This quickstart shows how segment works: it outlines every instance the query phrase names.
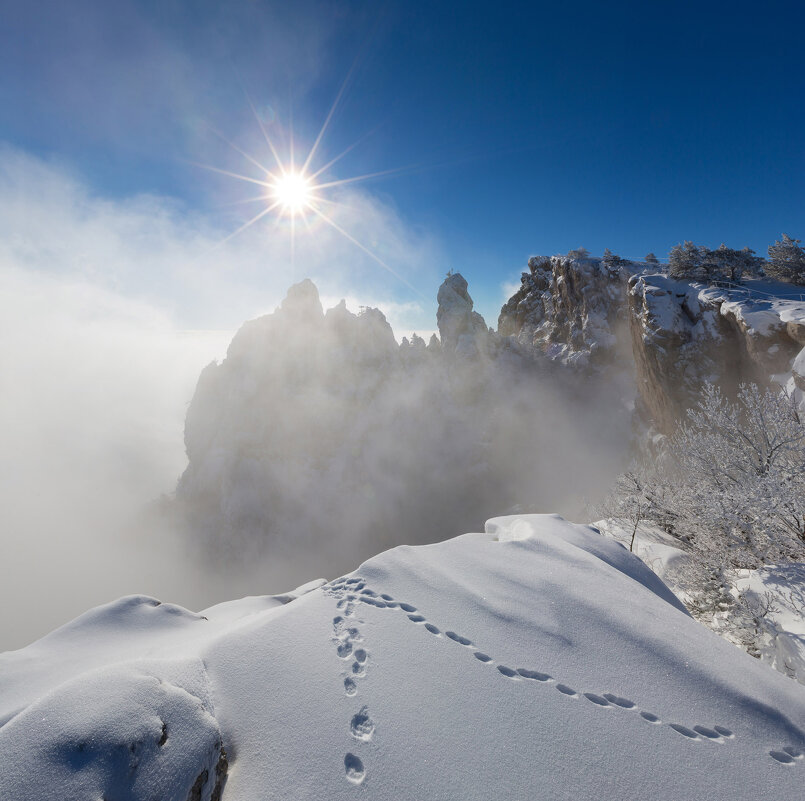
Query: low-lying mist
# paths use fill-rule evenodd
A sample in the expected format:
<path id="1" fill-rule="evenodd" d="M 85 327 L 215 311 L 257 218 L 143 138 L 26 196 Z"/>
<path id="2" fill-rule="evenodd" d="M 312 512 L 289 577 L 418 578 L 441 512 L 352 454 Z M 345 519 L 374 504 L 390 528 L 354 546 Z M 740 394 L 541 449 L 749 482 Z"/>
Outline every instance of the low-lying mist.
<path id="1" fill-rule="evenodd" d="M 520 507 L 583 519 L 583 503 L 605 492 L 628 450 L 630 419 L 616 384 L 600 379 L 580 379 L 529 356 L 480 327 L 470 336 L 445 330 L 445 343 L 398 345 L 384 316 L 372 309 L 355 316 L 342 306 L 323 312 L 311 283 L 303 284 L 275 313 L 243 325 L 220 365 L 228 336 L 181 333 L 152 309 L 97 288 L 6 273 L 4 313 L 0 418 L 5 434 L 0 491 L 4 536 L 3 616 L 0 620 L 0 651 L 23 646 L 90 607 L 129 593 L 144 593 L 196 609 L 233 597 L 281 592 L 317 576 L 332 578 L 389 546 L 435 541 L 482 527 L 484 519 Z M 186 414 L 189 467 L 181 440 Z"/>
<path id="2" fill-rule="evenodd" d="M 457 274 L 447 279 L 439 294 L 440 341 L 415 338 L 399 347 L 383 315 L 370 308 L 355 316 L 342 305 L 323 312 L 315 286 L 308 281 L 295 285 L 278 311 L 243 325 L 231 344 L 225 362 L 206 367 L 187 415 L 186 438 L 189 465 L 178 486 L 176 516 L 183 517 L 187 533 L 215 565 L 283 564 L 283 575 L 292 583 L 351 570 L 377 552 L 396 545 L 433 542 L 482 527 L 487 518 L 520 509 L 583 517 L 585 502 L 601 496 L 619 470 L 628 451 L 630 416 L 615 382 L 568 372 L 490 332 L 474 311 L 463 278 Z"/>

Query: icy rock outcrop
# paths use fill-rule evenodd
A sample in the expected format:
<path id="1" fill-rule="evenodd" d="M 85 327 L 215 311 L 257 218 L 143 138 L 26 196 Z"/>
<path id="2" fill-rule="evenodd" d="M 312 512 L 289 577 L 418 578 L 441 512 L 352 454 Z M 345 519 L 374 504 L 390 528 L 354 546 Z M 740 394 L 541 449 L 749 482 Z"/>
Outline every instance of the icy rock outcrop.
<path id="1" fill-rule="evenodd" d="M 799 323 L 789 301 L 771 299 L 763 300 L 701 284 L 674 280 L 662 275 L 635 275 L 629 282 L 628 304 L 639 398 L 644 413 L 661 431 L 668 432 L 696 401 L 705 382 L 717 383 L 728 394 L 734 394 L 739 384 L 746 382 L 783 385 L 795 381 L 795 359 L 801 348 L 799 337 L 805 338 L 805 310 Z"/>
<path id="2" fill-rule="evenodd" d="M 805 344 L 805 303 L 754 292 L 748 280 L 743 289 L 725 290 L 698 283 L 678 281 L 656 272 L 656 266 L 627 262 L 608 264 L 603 259 L 557 257 L 529 259 L 529 270 L 521 275 L 521 286 L 501 310 L 498 335 L 543 353 L 556 363 L 616 376 L 627 394 L 635 398 L 637 423 L 667 433 L 697 399 L 705 382 L 716 382 L 730 395 L 742 381 L 786 386 L 805 408 L 805 357 L 798 358 Z"/>
<path id="3" fill-rule="evenodd" d="M 443 347 L 456 351 L 465 356 L 473 356 L 478 350 L 486 351 L 489 330 L 482 316 L 473 310 L 473 300 L 469 294 L 467 280 L 459 273 L 450 273 L 440 287 L 437 296 L 438 305 L 437 314 L 437 323 Z"/>
<path id="4" fill-rule="evenodd" d="M 625 301 L 627 280 L 632 270 L 628 264 L 612 270 L 596 259 L 555 256 L 550 258 L 532 257 L 528 263 L 528 271 L 521 274 L 521 286 L 502 308 L 498 322 L 498 333 L 505 337 L 512 337 L 521 344 L 542 351 L 550 358 L 564 364 L 580 366 L 602 366 L 611 364 L 619 358 L 619 345 L 627 342 L 628 332 Z"/>

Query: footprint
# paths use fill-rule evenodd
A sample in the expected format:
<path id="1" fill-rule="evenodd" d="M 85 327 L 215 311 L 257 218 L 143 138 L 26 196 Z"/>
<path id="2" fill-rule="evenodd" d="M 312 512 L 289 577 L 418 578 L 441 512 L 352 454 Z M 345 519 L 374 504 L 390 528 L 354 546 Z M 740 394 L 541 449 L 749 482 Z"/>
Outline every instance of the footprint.
<path id="1" fill-rule="evenodd" d="M 656 715 L 650 712 L 646 711 L 641 711 L 640 714 L 641 717 L 648 722 L 654 724 L 661 724 L 660 718 Z"/>
<path id="2" fill-rule="evenodd" d="M 336 650 L 339 657 L 344 659 L 348 658 L 351 654 L 353 650 L 353 646 L 351 641 L 347 640 L 347 641 L 342 642 L 338 645 Z"/>
<path id="3" fill-rule="evenodd" d="M 440 630 L 434 625 L 429 623 L 425 623 L 425 629 L 429 631 L 431 633 L 435 635 L 439 635 L 440 634 Z"/>
<path id="4" fill-rule="evenodd" d="M 668 725 L 673 729 L 673 730 L 686 737 L 690 739 L 696 740 L 700 739 L 699 735 L 694 731 L 684 726 L 679 724 L 672 723 Z"/>
<path id="5" fill-rule="evenodd" d="M 408 613 L 416 612 L 416 608 L 412 605 L 406 603 L 400 602 L 399 605 L 402 610 Z"/>
<path id="6" fill-rule="evenodd" d="M 366 588 L 361 590 L 361 594 L 367 596 L 371 597 L 375 597 L 378 595 L 374 591 L 368 588 Z"/>
<path id="7" fill-rule="evenodd" d="M 578 697 L 578 694 L 575 690 L 564 684 L 557 684 L 556 688 L 559 692 L 564 694 L 570 697 Z"/>
<path id="8" fill-rule="evenodd" d="M 530 679 L 542 682 L 547 682 L 552 680 L 551 676 L 547 674 L 536 671 L 520 668 L 516 671 L 524 678 Z"/>
<path id="9" fill-rule="evenodd" d="M 354 696 L 357 692 L 357 686 L 355 681 L 351 678 L 348 677 L 344 679 L 344 686 L 345 692 L 347 696 Z"/>
<path id="10" fill-rule="evenodd" d="M 716 731 L 707 727 L 700 725 L 694 725 L 693 730 L 699 734 L 710 739 L 717 740 L 721 739 L 721 735 Z"/>
<path id="11" fill-rule="evenodd" d="M 387 594 L 384 593 L 380 596 L 383 600 L 388 601 L 394 601 L 393 597 Z"/>
<path id="12" fill-rule="evenodd" d="M 610 693 L 604 693 L 603 697 L 609 702 L 624 709 L 633 709 L 636 707 L 635 703 L 628 699 L 623 698 Z"/>
<path id="13" fill-rule="evenodd" d="M 445 635 L 452 640 L 464 646 L 471 646 L 472 642 L 467 638 L 460 635 L 452 631 L 446 631 Z"/>
<path id="14" fill-rule="evenodd" d="M 491 662 L 492 658 L 486 654 L 477 650 L 474 654 L 475 658 L 482 662 L 487 663 Z"/>
<path id="15" fill-rule="evenodd" d="M 337 628 L 343 623 L 344 619 L 343 617 L 339 615 L 333 618 L 333 625 L 336 629 Z"/>
<path id="16" fill-rule="evenodd" d="M 507 677 L 512 678 L 516 677 L 517 675 L 516 671 L 506 666 L 498 665 L 497 668 L 500 673 Z"/>
<path id="17" fill-rule="evenodd" d="M 359 712 L 354 715 L 350 723 L 350 731 L 353 737 L 359 740 L 366 742 L 371 739 L 374 731 L 374 724 L 368 714 L 367 706 L 364 706 Z"/>
<path id="18" fill-rule="evenodd" d="M 424 622 L 425 620 L 424 616 L 423 616 L 419 614 L 409 614 L 408 617 L 412 622 L 419 623 Z"/>
<path id="19" fill-rule="evenodd" d="M 599 706 L 603 707 L 607 707 L 611 708 L 609 701 L 605 698 L 596 694 L 592 693 L 584 693 L 584 697 L 593 703 Z"/>
<path id="20" fill-rule="evenodd" d="M 716 725 L 712 728 L 722 736 L 726 738 L 734 738 L 732 731 L 722 726 Z"/>
<path id="21" fill-rule="evenodd" d="M 363 649 L 357 649 L 354 654 L 356 661 L 362 664 L 366 662 L 367 658 L 367 652 Z"/>
<path id="22" fill-rule="evenodd" d="M 783 764 L 794 764 L 794 758 L 787 753 L 780 751 L 770 751 L 769 753 L 772 758 L 779 762 Z"/>
<path id="23" fill-rule="evenodd" d="M 362 595 L 358 598 L 361 602 L 380 608 L 386 608 L 387 604 L 383 601 L 371 596 Z"/>
<path id="24" fill-rule="evenodd" d="M 361 784 L 365 777 L 365 769 L 363 763 L 358 757 L 351 753 L 347 753 L 344 759 L 346 778 L 351 782 L 357 785 Z"/>
<path id="25" fill-rule="evenodd" d="M 385 602 L 387 608 L 397 608 L 398 605 L 396 601 L 391 600 Z"/>
<path id="26" fill-rule="evenodd" d="M 802 759 L 805 757 L 805 753 L 802 749 L 791 746 L 785 746 L 782 750 L 789 755 L 795 759 Z"/>
<path id="27" fill-rule="evenodd" d="M 365 665 L 356 661 L 352 663 L 351 669 L 353 676 L 358 677 L 364 677 L 366 674 L 366 669 Z"/>
<path id="28" fill-rule="evenodd" d="M 361 582 L 363 580 L 362 579 L 358 577 L 354 577 L 352 578 L 346 579 L 345 583 L 349 585 L 353 585 Z"/>

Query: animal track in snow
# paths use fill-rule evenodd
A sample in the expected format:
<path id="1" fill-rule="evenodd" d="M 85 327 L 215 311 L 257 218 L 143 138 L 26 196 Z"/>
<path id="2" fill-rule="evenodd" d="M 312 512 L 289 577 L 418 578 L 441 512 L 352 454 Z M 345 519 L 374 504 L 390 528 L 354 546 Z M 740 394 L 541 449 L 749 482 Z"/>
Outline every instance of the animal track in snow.
<path id="1" fill-rule="evenodd" d="M 552 681 L 552 677 L 550 675 L 536 671 L 520 668 L 516 670 L 523 678 L 530 679 L 542 682 L 547 682 Z"/>
<path id="2" fill-rule="evenodd" d="M 782 764 L 793 765 L 798 761 L 802 761 L 805 757 L 805 752 L 803 749 L 792 746 L 784 746 L 780 751 L 774 750 L 769 752 L 769 755 L 778 762 Z"/>
<path id="3" fill-rule="evenodd" d="M 365 769 L 363 763 L 358 757 L 351 753 L 347 753 L 344 759 L 344 765 L 347 780 L 357 785 L 361 784 L 365 777 Z"/>
<path id="4" fill-rule="evenodd" d="M 636 710 L 645 722 L 658 726 L 665 725 L 692 742 L 707 742 L 724 744 L 726 740 L 736 738 L 732 731 L 720 725 L 709 726 L 698 724 L 688 727 L 679 723 L 665 724 L 655 713 L 639 709 L 634 701 L 609 692 L 602 693 L 582 692 L 556 680 L 549 674 L 527 668 L 512 669 L 505 665 L 497 665 L 498 673 L 511 680 L 526 679 L 539 683 L 553 683 L 557 691 L 569 698 L 585 698 L 599 709 Z M 355 577 L 348 579 L 339 579 L 323 588 L 327 593 L 338 597 L 337 606 L 344 618 L 352 616 L 354 612 L 354 602 L 359 601 L 378 608 L 400 608 L 412 623 L 424 625 L 425 629 L 440 638 L 441 632 L 437 626 L 427 621 L 414 605 L 401 601 L 397 601 L 387 593 L 378 593 L 367 587 L 363 579 Z M 345 693 L 353 696 L 357 691 L 356 679 L 365 676 L 368 659 L 365 649 L 353 649 L 343 657 L 355 656 L 351 668 L 352 674 L 344 679 Z M 778 750 L 768 751 L 769 755 L 779 763 L 787 765 L 805 762 L 805 749 L 793 746 L 786 746 Z M 471 649 L 475 647 L 472 640 L 450 629 L 444 632 L 445 638 Z M 351 628 L 345 635 L 342 630 L 339 642 L 350 643 L 361 638 L 356 628 Z M 473 656 L 482 663 L 494 664 L 493 658 L 481 650 L 472 650 Z M 357 784 L 364 780 L 365 770 L 360 762 L 360 771 L 354 769 L 351 774 L 361 777 L 349 779 Z M 343 621 L 336 616 L 333 627 L 343 626 Z M 350 758 L 358 759 L 349 753 L 344 763 Z M 365 712 L 365 707 L 353 719 Z"/>
<path id="5" fill-rule="evenodd" d="M 368 714 L 367 706 L 363 706 L 361 710 L 352 717 L 350 724 L 350 731 L 352 736 L 357 739 L 365 742 L 371 740 L 374 730 L 374 724 Z"/>
<path id="6" fill-rule="evenodd" d="M 583 693 L 584 697 L 591 702 L 603 708 L 612 707 L 607 699 L 601 696 L 594 693 L 585 692 L 587 693 Z"/>

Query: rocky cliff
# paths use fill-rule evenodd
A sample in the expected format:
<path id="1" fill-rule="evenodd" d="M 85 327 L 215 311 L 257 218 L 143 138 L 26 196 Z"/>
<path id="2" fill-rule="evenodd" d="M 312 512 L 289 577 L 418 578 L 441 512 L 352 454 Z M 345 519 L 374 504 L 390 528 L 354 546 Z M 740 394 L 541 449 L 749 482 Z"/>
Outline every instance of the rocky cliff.
<path id="1" fill-rule="evenodd" d="M 705 381 L 719 384 L 730 394 L 741 382 L 782 385 L 805 405 L 805 297 L 800 301 L 794 287 L 750 280 L 741 285 L 721 288 L 671 279 L 648 265 L 624 262 L 613 265 L 591 258 L 554 257 L 529 259 L 529 271 L 522 274 L 521 287 L 501 309 L 498 332 L 565 365 L 592 371 L 633 371 L 635 400 L 641 422 L 667 433 L 697 398 Z"/>
<path id="2" fill-rule="evenodd" d="M 451 273 L 439 289 L 437 319 L 440 335 L 427 345 L 416 335 L 398 345 L 384 315 L 374 308 L 353 315 L 343 303 L 324 312 L 315 286 L 309 280 L 295 285 L 275 313 L 245 323 L 235 336 L 222 363 L 209 365 L 202 373 L 186 418 L 185 439 L 189 463 L 177 487 L 177 503 L 188 514 L 193 532 L 205 532 L 218 549 L 247 554 L 268 547 L 274 556 L 292 555 L 305 572 L 353 562 L 383 547 L 405 542 L 428 542 L 445 530 L 457 534 L 469 529 L 492 510 L 504 511 L 515 506 L 557 509 L 569 515 L 581 513 L 582 499 L 599 493 L 628 444 L 629 412 L 601 381 L 560 369 L 537 350 L 491 331 L 475 309 L 464 277 Z M 318 561 L 303 565 L 298 554 L 319 554 Z"/>

